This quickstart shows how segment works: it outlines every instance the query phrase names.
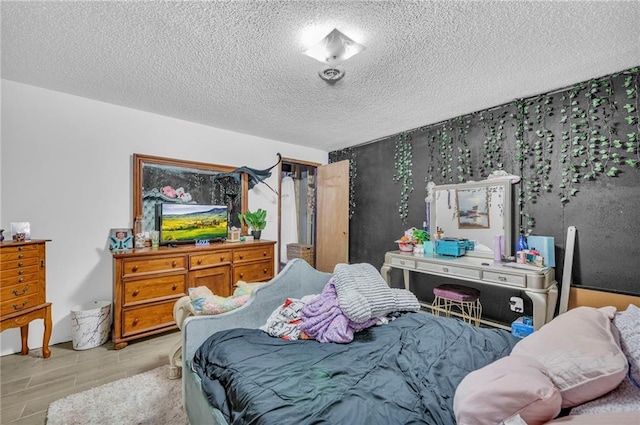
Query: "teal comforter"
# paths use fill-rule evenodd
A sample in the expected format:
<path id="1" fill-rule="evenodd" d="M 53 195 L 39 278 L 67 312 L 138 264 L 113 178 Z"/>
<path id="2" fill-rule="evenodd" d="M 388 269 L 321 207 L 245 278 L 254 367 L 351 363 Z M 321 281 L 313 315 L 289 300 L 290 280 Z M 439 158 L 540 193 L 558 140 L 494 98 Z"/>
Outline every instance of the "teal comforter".
<path id="1" fill-rule="evenodd" d="M 388 324 L 374 327 L 357 333 L 355 339 L 349 344 L 321 343 L 313 340 L 289 341 L 271 337 L 258 329 L 234 329 L 213 334 L 194 355 L 194 368 L 203 381 L 203 388 L 211 404 L 222 412 L 229 424 L 347 424 L 351 425 L 432 424 L 454 425 L 453 398 L 456 387 L 466 374 L 509 354 L 517 339 L 504 330 L 477 328 L 455 319 L 448 319 L 421 312 L 404 314 Z"/>

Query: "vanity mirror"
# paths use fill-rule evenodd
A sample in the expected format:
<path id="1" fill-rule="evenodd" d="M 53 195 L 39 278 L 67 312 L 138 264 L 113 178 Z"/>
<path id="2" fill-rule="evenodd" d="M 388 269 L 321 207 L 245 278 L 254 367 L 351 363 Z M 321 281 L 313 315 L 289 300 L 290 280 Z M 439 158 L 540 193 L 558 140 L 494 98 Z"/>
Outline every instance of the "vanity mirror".
<path id="1" fill-rule="evenodd" d="M 442 230 L 442 237 L 466 238 L 475 242 L 473 250 L 468 250 L 467 255 L 480 257 L 493 258 L 494 236 L 503 235 L 503 255 L 508 256 L 512 255 L 512 244 L 514 239 L 512 185 L 510 179 L 492 179 L 476 182 L 435 186 L 432 193 L 432 203 L 430 207 L 430 227 L 434 236 L 438 229 Z"/>

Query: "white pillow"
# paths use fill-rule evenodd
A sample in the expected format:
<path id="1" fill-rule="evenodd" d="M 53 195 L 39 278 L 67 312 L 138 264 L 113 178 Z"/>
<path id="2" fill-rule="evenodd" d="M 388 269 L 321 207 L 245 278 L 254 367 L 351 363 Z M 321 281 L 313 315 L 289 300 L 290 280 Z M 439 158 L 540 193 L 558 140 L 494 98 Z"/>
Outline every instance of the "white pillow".
<path id="1" fill-rule="evenodd" d="M 532 334 L 517 343 L 511 354 L 529 356 L 535 358 L 547 368 L 554 383 L 559 389 L 563 398 L 562 407 L 572 407 L 596 398 L 616 388 L 626 375 L 628 367 L 626 358 L 619 345 L 618 331 L 610 320 L 614 311 L 610 308 L 597 309 L 590 307 L 578 307 L 557 317 Z"/>
<path id="2" fill-rule="evenodd" d="M 457 425 L 496 425 L 517 414 L 529 425 L 540 425 L 556 417 L 561 409 L 562 399 L 558 389 L 554 386 L 544 366 L 531 357 L 525 356 L 506 356 L 492 363 L 465 376 L 457 388 L 455 393 L 453 406 Z"/>

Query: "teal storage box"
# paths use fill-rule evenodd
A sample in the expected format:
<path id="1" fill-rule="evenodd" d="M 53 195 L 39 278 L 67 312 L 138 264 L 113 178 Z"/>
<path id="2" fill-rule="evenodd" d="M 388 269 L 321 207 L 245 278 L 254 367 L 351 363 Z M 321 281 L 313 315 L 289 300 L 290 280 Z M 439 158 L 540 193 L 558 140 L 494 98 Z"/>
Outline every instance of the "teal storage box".
<path id="1" fill-rule="evenodd" d="M 514 321 L 511 325 L 511 334 L 519 338 L 523 338 L 529 335 L 534 332 L 532 317 L 520 317 Z"/>
<path id="2" fill-rule="evenodd" d="M 527 237 L 527 242 L 529 249 L 535 249 L 544 259 L 544 267 L 555 267 L 555 253 L 554 238 L 547 236 L 539 236 L 531 235 Z"/>
<path id="3" fill-rule="evenodd" d="M 466 247 L 467 245 L 466 240 L 462 240 L 453 238 L 445 238 L 438 241 L 436 245 L 436 253 L 440 255 L 446 255 L 458 257 L 466 254 Z"/>

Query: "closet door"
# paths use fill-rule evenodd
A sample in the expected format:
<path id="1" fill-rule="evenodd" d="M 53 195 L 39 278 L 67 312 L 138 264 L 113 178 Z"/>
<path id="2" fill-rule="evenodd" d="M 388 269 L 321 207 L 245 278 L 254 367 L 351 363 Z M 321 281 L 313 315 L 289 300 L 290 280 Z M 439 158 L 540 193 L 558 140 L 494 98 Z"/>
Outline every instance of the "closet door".
<path id="1" fill-rule="evenodd" d="M 338 263 L 348 263 L 349 257 L 349 160 L 342 161 L 318 167 L 317 192 L 316 253 L 316 269 L 327 272 L 333 272 L 334 266 Z"/>

